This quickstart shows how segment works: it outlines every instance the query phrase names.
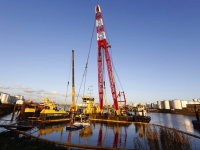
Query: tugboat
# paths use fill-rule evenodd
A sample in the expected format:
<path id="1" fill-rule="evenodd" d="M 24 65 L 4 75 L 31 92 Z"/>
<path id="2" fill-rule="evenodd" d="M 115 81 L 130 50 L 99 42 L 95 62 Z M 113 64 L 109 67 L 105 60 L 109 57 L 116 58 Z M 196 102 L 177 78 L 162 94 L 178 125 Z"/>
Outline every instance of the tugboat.
<path id="1" fill-rule="evenodd" d="M 62 108 L 57 109 L 59 108 L 57 108 L 55 103 L 50 100 L 51 99 L 45 96 L 44 97 L 42 102 L 44 103 L 44 109 L 41 110 L 40 115 L 40 120 L 53 120 L 60 119 L 69 118 L 69 113 L 68 113 Z"/>
<path id="2" fill-rule="evenodd" d="M 22 108 L 20 114 L 21 117 L 18 117 L 20 121 L 21 120 L 38 120 L 42 121 L 53 120 L 69 118 L 69 113 L 64 110 L 63 108 L 58 109 L 55 103 L 50 100 L 51 99 L 46 96 L 43 97 L 42 103 L 38 104 L 31 104 L 27 105 L 25 104 Z"/>

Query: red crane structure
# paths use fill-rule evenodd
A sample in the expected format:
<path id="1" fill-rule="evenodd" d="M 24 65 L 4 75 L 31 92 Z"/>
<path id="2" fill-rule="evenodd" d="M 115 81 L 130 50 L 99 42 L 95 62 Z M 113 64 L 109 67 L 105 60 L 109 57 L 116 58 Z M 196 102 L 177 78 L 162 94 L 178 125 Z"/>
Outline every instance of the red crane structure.
<path id="1" fill-rule="evenodd" d="M 97 60 L 98 62 L 98 82 L 99 98 L 100 108 L 102 111 L 103 107 L 103 87 L 104 83 L 103 78 L 103 58 L 105 53 L 105 56 L 107 68 L 109 79 L 112 96 L 114 104 L 114 109 L 116 110 L 117 116 L 120 112 L 120 108 L 119 110 L 118 102 L 124 102 L 126 107 L 126 100 L 124 92 L 119 92 L 119 94 L 116 93 L 116 89 L 114 75 L 113 71 L 112 66 L 110 55 L 108 49 L 109 48 L 111 48 L 111 45 L 107 42 L 104 25 L 103 22 L 101 10 L 99 5 L 97 5 L 96 7 L 95 5 L 96 23 L 97 38 L 98 48 Z M 124 96 L 124 100 L 122 100 L 118 101 L 118 97 L 119 97 L 123 94 Z"/>

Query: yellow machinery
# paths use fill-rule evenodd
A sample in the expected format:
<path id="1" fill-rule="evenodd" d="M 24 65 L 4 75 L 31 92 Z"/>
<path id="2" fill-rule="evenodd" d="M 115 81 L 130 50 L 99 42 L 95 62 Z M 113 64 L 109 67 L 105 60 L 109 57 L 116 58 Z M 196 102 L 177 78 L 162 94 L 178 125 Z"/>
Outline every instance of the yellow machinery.
<path id="1" fill-rule="evenodd" d="M 94 98 L 90 96 L 84 96 L 83 98 L 82 96 L 83 104 L 87 104 L 87 106 L 83 111 L 84 115 L 85 114 L 100 113 L 101 111 L 99 104 L 95 103 L 97 104 L 93 105 L 94 103 Z"/>
<path id="2" fill-rule="evenodd" d="M 35 107 L 31 107 L 30 109 L 30 107 L 26 107 L 24 113 L 35 113 L 36 108 Z"/>
<path id="3" fill-rule="evenodd" d="M 58 109 L 56 108 L 56 104 L 50 100 L 51 99 L 46 96 L 45 95 L 42 101 L 42 102 L 45 106 L 44 110 L 43 108 L 42 111 L 40 112 L 41 116 L 43 114 L 67 114 L 67 112 L 62 108 Z"/>
<path id="4" fill-rule="evenodd" d="M 43 120 L 47 115 L 50 116 L 67 115 L 68 113 L 62 108 L 57 109 L 59 108 L 57 108 L 55 102 L 52 102 L 50 98 L 46 96 L 45 95 L 42 101 L 42 103 L 38 104 L 35 104 L 30 106 L 26 106 L 26 104 L 24 104 L 22 108 L 23 108 L 20 113 L 20 119 L 39 119 Z M 43 106 L 44 107 L 40 108 L 41 104 Z"/>
<path id="5" fill-rule="evenodd" d="M 137 106 L 136 111 L 136 115 L 142 116 L 146 116 L 147 114 L 147 110 L 146 112 L 145 105 L 143 103 L 139 103 Z"/>
<path id="6" fill-rule="evenodd" d="M 145 105 L 143 103 L 139 103 L 138 105 L 137 103 L 137 111 L 140 111 L 145 110 Z"/>
<path id="7" fill-rule="evenodd" d="M 77 111 L 78 109 L 78 107 L 75 102 L 75 88 L 74 73 L 74 50 L 72 50 L 72 103 L 70 107 L 69 106 L 69 111 Z"/>

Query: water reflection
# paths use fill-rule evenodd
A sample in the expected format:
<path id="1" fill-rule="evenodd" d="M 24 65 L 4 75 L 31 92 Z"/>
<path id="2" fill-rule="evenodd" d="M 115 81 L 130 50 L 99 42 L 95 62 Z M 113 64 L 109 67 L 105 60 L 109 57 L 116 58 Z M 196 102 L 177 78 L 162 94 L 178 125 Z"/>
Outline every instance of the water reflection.
<path id="1" fill-rule="evenodd" d="M 157 124 L 161 125 L 175 128 L 179 130 L 185 131 L 193 134 L 198 134 L 199 136 L 199 133 L 195 131 L 193 125 L 191 121 L 196 119 L 195 116 L 191 116 L 176 114 L 160 113 L 149 113 L 149 114 L 151 117 L 152 118 L 151 123 L 156 124 Z"/>
<path id="2" fill-rule="evenodd" d="M 119 148 L 124 148 L 126 147 L 127 137 L 127 129 L 131 124 L 122 123 L 110 122 L 94 122 L 92 123 L 96 125 L 93 126 L 93 131 L 97 138 L 96 141 L 97 142 L 96 146 L 106 146 L 116 148 L 121 147 Z"/>
<path id="3" fill-rule="evenodd" d="M 191 120 L 190 120 L 187 118 L 185 118 L 184 121 L 185 127 L 187 132 L 194 132 L 194 131 L 193 124 L 192 126 Z"/>
<path id="4" fill-rule="evenodd" d="M 61 132 L 62 133 L 63 132 L 63 128 L 65 128 L 66 124 L 67 123 L 58 123 L 54 124 L 56 123 L 51 123 L 47 124 L 43 123 L 44 124 L 40 124 L 38 128 L 38 137 L 40 137 L 42 135 L 47 135 L 54 132 Z"/>
<path id="5" fill-rule="evenodd" d="M 91 119 L 91 125 L 81 130 L 73 131 L 66 131 L 66 127 L 69 122 L 58 123 L 40 124 L 36 131 L 31 133 L 34 136 L 50 140 L 63 142 L 68 143 L 85 145 L 96 146 L 102 146 L 115 148 L 128 148 L 132 149 L 135 148 L 134 141 L 135 137 L 139 136 L 142 139 L 146 138 L 147 125 L 143 124 L 135 123 L 136 124 L 130 123 L 103 122 L 93 121 Z M 157 124 L 174 127 L 180 130 L 188 132 L 193 134 L 200 135 L 200 130 L 193 128 L 191 120 L 195 119 L 195 116 L 188 116 L 172 114 L 153 113 L 149 113 L 152 119 L 151 123 Z M 0 119 L 6 119 L 4 118 L 10 119 L 10 115 Z M 197 143 L 200 141 L 198 139 L 194 141 Z"/>
<path id="6" fill-rule="evenodd" d="M 170 127 L 173 127 L 171 114 L 166 114 L 166 116 L 167 120 L 166 125 Z"/>
<path id="7" fill-rule="evenodd" d="M 138 133 L 139 136 L 143 138 L 145 137 L 145 134 L 146 124 L 135 124 L 135 133 Z"/>
<path id="8" fill-rule="evenodd" d="M 79 136 L 82 138 L 89 138 L 87 137 L 92 136 L 92 127 L 90 126 L 88 126 L 83 129 L 79 131 Z"/>

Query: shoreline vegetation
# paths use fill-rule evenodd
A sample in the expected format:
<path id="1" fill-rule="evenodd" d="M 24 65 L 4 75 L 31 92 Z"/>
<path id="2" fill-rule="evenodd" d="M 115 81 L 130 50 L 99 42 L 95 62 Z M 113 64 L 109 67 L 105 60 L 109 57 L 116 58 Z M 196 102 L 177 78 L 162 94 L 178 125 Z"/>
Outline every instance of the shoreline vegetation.
<path id="1" fill-rule="evenodd" d="M 171 129 L 163 127 L 159 127 L 147 125 L 146 128 L 145 136 L 144 138 L 138 137 L 140 136 L 135 137 L 134 142 L 135 148 L 138 150 L 177 150 L 191 150 L 196 149 L 194 144 L 192 143 L 191 138 L 183 133 L 179 132 L 175 129 Z"/>
<path id="2" fill-rule="evenodd" d="M 42 150 L 46 149 L 53 150 L 66 150 L 66 147 L 43 141 L 38 140 L 30 137 L 25 136 L 21 136 L 20 134 L 10 131 L 5 131 L 0 133 L 0 144 L 1 150 Z"/>

